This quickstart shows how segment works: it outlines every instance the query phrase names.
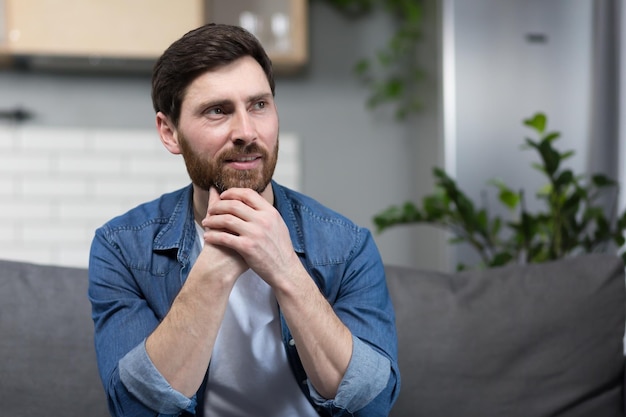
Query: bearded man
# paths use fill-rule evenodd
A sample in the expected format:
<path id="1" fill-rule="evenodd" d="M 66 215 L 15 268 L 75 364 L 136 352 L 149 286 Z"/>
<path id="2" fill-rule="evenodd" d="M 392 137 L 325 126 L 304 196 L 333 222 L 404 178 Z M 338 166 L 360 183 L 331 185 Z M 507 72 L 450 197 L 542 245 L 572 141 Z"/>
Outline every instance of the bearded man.
<path id="1" fill-rule="evenodd" d="M 108 222 L 96 231 L 90 252 L 89 297 L 92 305 L 98 366 L 112 416 L 203 415 L 210 416 L 387 416 L 399 392 L 395 317 L 387 289 L 382 261 L 370 232 L 307 197 L 271 180 L 278 156 L 279 126 L 271 62 L 256 38 L 238 26 L 209 24 L 187 33 L 168 48 L 153 68 L 152 96 L 158 133 L 166 150 L 183 157 L 192 184 L 141 205 Z"/>

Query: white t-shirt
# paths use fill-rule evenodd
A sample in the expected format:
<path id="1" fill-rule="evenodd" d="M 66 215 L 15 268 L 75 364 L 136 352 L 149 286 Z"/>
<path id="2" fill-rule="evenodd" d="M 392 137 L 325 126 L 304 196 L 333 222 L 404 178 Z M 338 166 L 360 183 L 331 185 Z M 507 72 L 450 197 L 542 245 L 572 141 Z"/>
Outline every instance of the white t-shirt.
<path id="1" fill-rule="evenodd" d="M 266 283 L 252 270 L 247 270 L 237 280 L 231 293 L 226 311 L 213 350 L 209 371 L 205 403 L 205 415 L 224 417 L 286 417 L 297 416 L 302 417 L 318 415 L 301 390 L 290 368 L 282 341 L 278 306 L 271 287 Z M 201 244 L 203 244 L 203 229 L 196 224 Z"/>

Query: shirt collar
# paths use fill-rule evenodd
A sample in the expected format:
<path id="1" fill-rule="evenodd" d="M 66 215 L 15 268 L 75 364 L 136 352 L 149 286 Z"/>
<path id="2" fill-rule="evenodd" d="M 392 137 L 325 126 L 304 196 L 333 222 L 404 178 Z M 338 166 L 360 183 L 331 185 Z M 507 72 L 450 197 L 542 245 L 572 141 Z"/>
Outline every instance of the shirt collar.
<path id="1" fill-rule="evenodd" d="M 169 216 L 167 223 L 161 229 L 153 241 L 153 250 L 157 252 L 177 250 L 177 260 L 184 262 L 189 259 L 189 255 L 193 249 L 193 245 L 195 241 L 195 231 L 192 200 L 193 188 L 191 184 L 174 194 L 179 197 L 173 201 L 174 204 Z"/>

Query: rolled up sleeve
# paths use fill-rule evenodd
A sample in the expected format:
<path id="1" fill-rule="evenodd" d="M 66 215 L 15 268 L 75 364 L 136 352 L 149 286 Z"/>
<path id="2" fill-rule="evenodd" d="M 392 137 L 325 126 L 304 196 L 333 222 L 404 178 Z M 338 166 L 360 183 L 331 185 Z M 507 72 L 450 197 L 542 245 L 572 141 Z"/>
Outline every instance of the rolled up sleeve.
<path id="1" fill-rule="evenodd" d="M 126 389 L 144 404 L 148 405 L 157 412 L 167 415 L 177 415 L 184 410 L 191 412 L 195 409 L 196 404 L 195 397 L 190 399 L 172 388 L 156 368 L 150 359 L 147 353 L 144 342 L 139 345 L 122 358 L 119 363 L 120 378 Z"/>
<path id="2" fill-rule="evenodd" d="M 311 397 L 316 404 L 325 407 L 332 407 L 350 410 L 359 410 L 371 402 L 387 385 L 391 372 L 390 361 L 358 338 L 353 335 L 353 347 L 352 356 L 345 374 L 339 386 L 337 394 L 334 399 L 329 400 L 322 397 L 314 388 L 310 382 L 308 382 Z"/>

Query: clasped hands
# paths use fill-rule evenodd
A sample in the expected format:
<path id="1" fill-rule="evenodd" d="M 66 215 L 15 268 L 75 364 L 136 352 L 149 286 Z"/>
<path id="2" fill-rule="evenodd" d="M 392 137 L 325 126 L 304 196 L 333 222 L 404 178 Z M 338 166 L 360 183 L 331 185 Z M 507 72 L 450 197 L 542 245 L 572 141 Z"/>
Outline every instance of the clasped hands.
<path id="1" fill-rule="evenodd" d="M 213 186 L 209 191 L 209 198 L 206 216 L 201 223 L 205 230 L 204 235 L 205 250 L 210 252 L 212 259 L 207 261 L 214 265 L 225 267 L 234 273 L 227 275 L 235 279 L 249 268 L 253 270 L 272 287 L 280 285 L 280 280 L 290 276 L 294 269 L 303 267 L 294 251 L 287 226 L 278 211 L 261 195 L 252 189 L 242 188 L 231 188 L 220 194 Z"/>

